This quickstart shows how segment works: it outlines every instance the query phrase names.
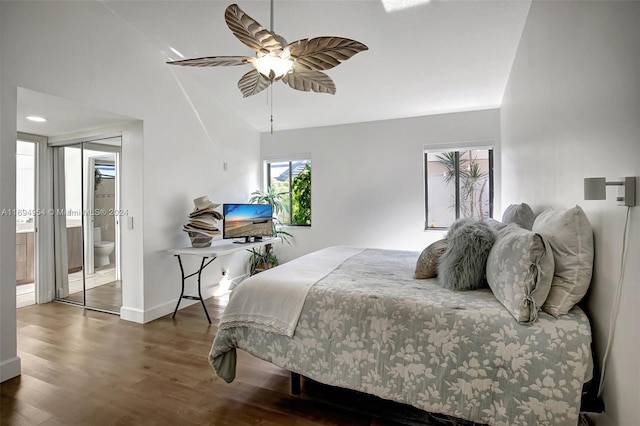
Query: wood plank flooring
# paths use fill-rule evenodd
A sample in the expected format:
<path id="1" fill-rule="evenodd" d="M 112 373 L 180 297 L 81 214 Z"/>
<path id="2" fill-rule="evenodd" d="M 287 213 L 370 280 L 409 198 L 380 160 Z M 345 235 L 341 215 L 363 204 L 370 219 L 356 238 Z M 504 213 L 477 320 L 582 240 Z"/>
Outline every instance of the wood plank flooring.
<path id="1" fill-rule="evenodd" d="M 87 306 L 119 314 L 122 303 L 122 290 L 120 281 L 113 281 L 95 287 L 89 288 L 85 291 L 86 303 Z M 64 299 L 82 304 L 83 302 L 83 292 L 81 291 L 69 295 Z"/>
<path id="2" fill-rule="evenodd" d="M 59 303 L 29 306 L 18 310 L 18 353 L 22 360 L 22 376 L 1 384 L 1 425 L 211 425 L 394 425 L 415 423 L 397 420 L 394 406 L 385 405 L 375 414 L 353 410 L 351 402 L 364 397 L 322 386 L 303 379 L 301 396 L 290 396 L 288 372 L 238 350 L 238 373 L 235 381 L 229 385 L 216 375 L 207 363 L 207 357 L 223 307 L 215 297 L 206 301 L 213 323 L 209 326 L 199 303 L 181 310 L 174 321 L 169 315 L 144 325 L 123 321 L 116 316 Z M 359 405 L 376 406 L 380 400 L 374 398 Z"/>

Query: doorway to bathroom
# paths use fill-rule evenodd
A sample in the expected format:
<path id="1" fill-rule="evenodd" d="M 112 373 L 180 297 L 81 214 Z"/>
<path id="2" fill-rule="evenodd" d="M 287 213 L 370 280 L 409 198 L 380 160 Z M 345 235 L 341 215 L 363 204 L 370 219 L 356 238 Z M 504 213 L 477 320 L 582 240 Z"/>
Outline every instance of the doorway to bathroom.
<path id="1" fill-rule="evenodd" d="M 19 308 L 36 304 L 36 269 L 35 264 L 36 254 L 35 250 L 37 213 L 35 201 L 36 187 L 36 147 L 38 142 L 23 140 L 18 140 L 16 150 L 16 272 L 16 307 Z"/>
<path id="2" fill-rule="evenodd" d="M 122 303 L 122 290 L 120 268 L 120 221 L 125 214 L 120 208 L 120 187 L 121 137 L 114 137 L 53 147 L 54 211 L 55 299 L 97 310 L 119 314 Z"/>

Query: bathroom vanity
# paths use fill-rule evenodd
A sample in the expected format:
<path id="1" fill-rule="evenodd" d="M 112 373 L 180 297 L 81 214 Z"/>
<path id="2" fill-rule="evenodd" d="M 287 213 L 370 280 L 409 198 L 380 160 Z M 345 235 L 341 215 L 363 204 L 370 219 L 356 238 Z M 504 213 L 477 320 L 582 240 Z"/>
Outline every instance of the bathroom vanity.
<path id="1" fill-rule="evenodd" d="M 33 229 L 16 230 L 16 285 L 25 284 L 34 282 L 34 263 L 35 252 L 34 248 L 35 238 L 35 234 Z M 68 272 L 70 273 L 82 270 L 82 226 L 73 226 L 67 228 L 67 234 Z"/>

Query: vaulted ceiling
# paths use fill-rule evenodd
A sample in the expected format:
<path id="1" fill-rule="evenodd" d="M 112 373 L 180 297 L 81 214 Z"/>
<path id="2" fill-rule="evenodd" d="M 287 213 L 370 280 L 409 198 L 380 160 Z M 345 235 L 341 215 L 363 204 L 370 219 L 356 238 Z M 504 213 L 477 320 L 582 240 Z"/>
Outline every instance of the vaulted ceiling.
<path id="1" fill-rule="evenodd" d="M 379 0 L 274 0 L 274 31 L 290 41 L 321 36 L 337 36 L 358 40 L 370 48 L 326 72 L 334 81 L 338 90 L 335 95 L 295 91 L 281 82 L 275 82 L 273 90 L 273 111 L 276 128 L 280 130 L 418 116 L 499 107 L 530 5 L 529 1 Z M 165 60 L 222 55 L 254 55 L 253 51 L 240 42 L 224 23 L 224 10 L 232 1 L 154 1 L 101 1 L 104 7 L 146 39 L 150 49 L 156 49 Z M 264 132 L 269 130 L 270 102 L 267 91 L 244 99 L 236 84 L 249 67 L 221 67 L 209 68 L 171 67 L 176 81 L 190 100 L 197 103 L 199 97 L 211 97 L 224 106 L 232 109 L 258 131 Z M 238 1 L 238 5 L 249 15 L 266 27 L 270 25 L 269 0 Z M 30 97 L 29 102 L 37 102 L 37 97 Z M 21 130 L 28 131 L 23 122 Z M 20 107 L 26 107 L 22 98 Z"/>

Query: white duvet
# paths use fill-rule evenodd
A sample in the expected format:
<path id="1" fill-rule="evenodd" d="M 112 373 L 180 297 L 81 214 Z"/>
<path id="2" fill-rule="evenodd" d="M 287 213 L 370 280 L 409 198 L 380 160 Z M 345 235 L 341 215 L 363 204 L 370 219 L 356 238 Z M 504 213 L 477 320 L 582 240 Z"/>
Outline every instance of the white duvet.
<path id="1" fill-rule="evenodd" d="M 348 259 L 357 254 L 363 252 L 363 248 L 345 247 L 330 247 L 319 251 L 311 253 L 248 278 L 237 286 L 231 294 L 229 302 L 221 319 L 219 329 L 241 326 L 249 326 L 263 330 L 291 337 L 293 335 L 307 295 L 312 286 L 330 273 Z"/>

